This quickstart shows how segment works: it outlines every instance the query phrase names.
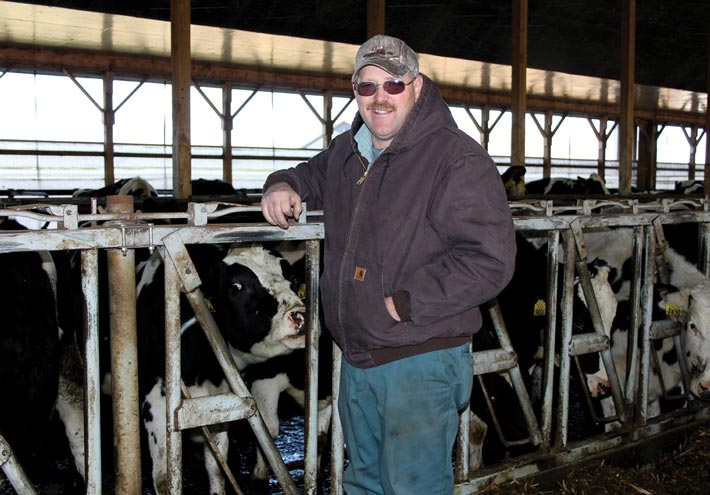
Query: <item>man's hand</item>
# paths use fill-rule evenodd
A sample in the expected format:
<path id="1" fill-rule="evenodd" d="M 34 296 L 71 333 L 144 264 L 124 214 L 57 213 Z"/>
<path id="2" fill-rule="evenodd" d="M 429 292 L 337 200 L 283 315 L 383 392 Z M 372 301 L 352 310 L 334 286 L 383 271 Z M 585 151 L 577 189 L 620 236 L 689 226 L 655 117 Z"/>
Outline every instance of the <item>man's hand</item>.
<path id="1" fill-rule="evenodd" d="M 288 219 L 291 218 L 298 220 L 302 211 L 301 200 L 300 196 L 292 189 L 290 185 L 284 182 L 278 182 L 269 187 L 262 197 L 261 204 L 262 212 L 268 223 L 279 226 L 284 229 L 288 229 Z"/>
<path id="2" fill-rule="evenodd" d="M 385 300 L 385 305 L 391 317 L 395 320 L 399 322 L 401 319 L 396 310 L 394 304 L 392 297 L 386 297 Z"/>

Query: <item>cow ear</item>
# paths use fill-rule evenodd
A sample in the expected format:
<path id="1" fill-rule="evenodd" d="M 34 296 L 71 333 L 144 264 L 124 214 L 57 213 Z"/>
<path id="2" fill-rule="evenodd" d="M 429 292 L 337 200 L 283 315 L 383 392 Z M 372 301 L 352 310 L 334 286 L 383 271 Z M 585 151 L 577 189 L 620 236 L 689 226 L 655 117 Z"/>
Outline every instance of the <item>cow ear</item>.
<path id="1" fill-rule="evenodd" d="M 680 289 L 674 286 L 665 284 L 656 284 L 662 286 L 654 288 L 659 296 L 658 307 L 665 312 L 666 317 L 681 317 L 688 312 L 689 304 L 689 295 L 688 291 Z"/>
<path id="2" fill-rule="evenodd" d="M 674 293 L 679 292 L 679 290 L 676 286 L 669 284 L 659 283 L 654 284 L 654 289 L 660 297 L 665 299 Z"/>

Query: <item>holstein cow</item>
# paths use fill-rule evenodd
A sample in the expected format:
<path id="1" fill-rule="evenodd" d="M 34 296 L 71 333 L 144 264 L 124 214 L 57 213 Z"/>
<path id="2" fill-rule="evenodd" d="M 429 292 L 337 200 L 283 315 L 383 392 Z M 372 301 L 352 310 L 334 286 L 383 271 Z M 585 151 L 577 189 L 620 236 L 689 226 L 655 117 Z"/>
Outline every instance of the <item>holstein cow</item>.
<path id="1" fill-rule="evenodd" d="M 704 181 L 700 180 L 687 180 L 685 181 L 676 181 L 674 189 L 674 193 L 685 194 L 702 194 L 704 191 Z"/>
<path id="2" fill-rule="evenodd" d="M 281 260 L 258 245 L 236 245 L 224 255 L 212 246 L 191 246 L 190 251 L 202 282 L 201 289 L 213 309 L 216 322 L 228 345 L 238 368 L 242 369 L 304 347 L 305 343 L 304 325 L 305 321 L 303 303 L 283 276 Z M 140 388 L 143 399 L 141 410 L 152 462 L 152 476 L 156 492 L 165 493 L 166 473 L 165 405 L 164 388 L 164 313 L 157 309 L 163 306 L 163 282 L 162 261 L 157 253 L 141 268 L 137 290 L 138 306 Z M 181 346 L 182 377 L 192 396 L 196 397 L 228 392 L 229 386 L 199 325 L 195 323 L 185 329 Z M 224 494 L 224 481 L 219 467 L 205 447 L 205 459 L 209 477 L 211 494 Z M 223 454 L 227 456 L 228 440 L 226 431 L 217 431 L 214 437 Z M 190 306 L 184 302 L 181 306 L 181 320 L 188 323 L 193 315 Z"/>
<path id="3" fill-rule="evenodd" d="M 577 177 L 577 179 L 561 178 L 544 178 L 526 183 L 525 190 L 527 195 L 606 195 L 610 195 L 610 191 L 607 188 L 603 179 L 597 174 L 591 174 L 589 178 Z"/>
<path id="4" fill-rule="evenodd" d="M 104 197 L 114 195 L 128 195 L 141 199 L 158 196 L 157 192 L 153 186 L 146 180 L 140 177 L 122 179 L 101 188 L 93 189 L 78 189 L 71 195 L 76 198 L 85 197 Z"/>
<path id="5" fill-rule="evenodd" d="M 47 474 L 46 439 L 50 437 L 49 433 L 59 382 L 59 365 L 60 331 L 57 319 L 55 294 L 56 286 L 56 272 L 48 255 L 36 252 L 15 252 L 0 254 L 0 311 L 3 316 L 0 326 L 0 389 L 2 396 L 0 410 L 0 432 L 8 442 L 19 462 L 31 478 Z M 0 236 L 9 236 L 8 231 L 27 230 L 16 221 L 2 218 L 0 222 Z"/>
<path id="6" fill-rule="evenodd" d="M 243 376 L 255 399 L 273 440 L 277 438 L 280 424 L 284 417 L 302 414 L 305 406 L 307 363 L 305 349 L 297 349 L 293 353 L 277 357 L 262 363 L 253 365 L 244 370 Z M 317 424 L 319 453 L 324 445 L 329 429 L 332 412 L 332 338 L 323 331 L 319 341 L 318 394 L 318 419 Z M 284 275 L 291 284 L 292 290 L 298 293 L 300 298 L 305 298 L 306 265 L 305 260 L 305 242 L 297 242 L 285 241 L 273 247 L 273 251 L 280 257 Z M 259 449 L 257 449 L 255 466 L 252 471 L 252 480 L 257 483 L 266 482 L 269 474 L 268 467 Z M 284 394 L 295 403 L 295 407 L 282 406 Z"/>
<path id="7" fill-rule="evenodd" d="M 519 199 L 525 196 L 525 187 L 524 176 L 527 170 L 525 166 L 516 165 L 512 165 L 501 174 L 501 178 L 505 188 L 506 194 L 509 200 Z"/>
<path id="8" fill-rule="evenodd" d="M 230 183 L 217 179 L 193 179 L 191 182 L 192 196 L 204 196 L 208 197 L 213 196 L 219 196 L 224 197 L 231 202 L 237 202 L 242 203 L 246 202 L 248 198 L 244 190 L 237 190 Z"/>
<path id="9" fill-rule="evenodd" d="M 538 406 L 541 399 L 541 378 L 547 317 L 547 255 L 545 250 L 539 249 L 518 233 L 517 242 L 516 270 L 512 280 L 497 298 L 512 345 L 517 355 L 521 373 L 534 406 Z M 519 399 L 513 390 L 506 375 L 489 374 L 483 376 L 485 391 L 496 415 L 501 432 L 490 429 L 495 426 L 480 385 L 477 381 L 471 399 L 472 413 L 469 438 L 470 470 L 475 471 L 483 465 L 490 465 L 509 455 L 520 455 L 536 448 L 530 444 L 506 447 L 503 441 L 512 443 L 526 438 L 530 435 L 520 409 Z M 592 286 L 600 309 L 603 327 L 608 333 L 616 308 L 616 301 L 608 281 L 609 267 L 602 261 L 596 260 L 589 265 Z M 585 384 L 602 393 L 608 382 L 600 357 L 595 354 L 580 357 L 580 364 L 584 373 Z M 594 332 L 593 326 L 579 282 L 575 280 L 572 330 L 574 334 Z M 492 324 L 488 312 L 484 311 L 484 328 L 473 338 L 473 350 L 477 351 L 498 347 L 498 343 L 491 333 Z M 572 409 L 572 414 L 585 418 L 573 418 L 582 424 L 590 415 L 580 408 Z M 556 340 L 559 353 L 559 335 Z M 561 321 L 558 316 L 558 331 Z"/>
<path id="10" fill-rule="evenodd" d="M 710 281 L 691 263 L 669 246 L 663 254 L 671 285 L 656 285 L 654 299 L 654 320 L 680 316 L 684 319 L 686 326 L 684 341 L 687 362 L 690 366 L 691 376 L 689 392 L 699 398 L 710 399 L 710 371 L 706 367 L 710 354 L 710 348 L 707 344 L 710 338 Z M 620 306 L 612 332 L 612 349 L 614 360 L 623 383 L 626 364 L 626 350 L 628 326 L 628 304 L 630 291 L 633 239 L 632 229 L 621 228 L 604 231 L 584 233 L 588 256 L 602 256 L 611 266 L 614 277 L 612 284 Z M 670 346 L 670 342 L 665 342 L 657 351 L 666 388 L 672 388 L 680 385 L 680 373 L 675 352 Z M 649 415 L 657 414 L 659 410 L 658 402 L 662 392 L 654 371 L 649 390 Z M 668 239 L 671 246 L 674 240 Z M 668 308 L 674 309 L 668 313 Z"/>
<path id="11" fill-rule="evenodd" d="M 188 250 L 202 282 L 201 289 L 213 311 L 215 321 L 228 346 L 239 370 L 303 348 L 305 344 L 303 303 L 283 275 L 281 264 L 282 260 L 258 245 L 236 245 L 227 250 L 215 245 L 190 245 Z M 137 306 L 139 386 L 141 417 L 150 457 L 152 483 L 156 494 L 166 493 L 167 470 L 166 447 L 165 360 L 164 275 L 162 258 L 158 250 L 137 268 Z M 181 319 L 183 326 L 181 349 L 182 378 L 192 397 L 197 397 L 229 392 L 229 387 L 222 370 L 187 301 L 181 301 Z M 225 494 L 224 478 L 216 461 L 205 445 L 205 461 L 211 494 Z M 75 440 L 74 449 L 77 466 L 83 463 L 83 423 L 67 425 L 67 434 Z M 229 444 L 226 429 L 215 426 L 213 433 L 218 447 L 226 459 Z M 106 321 L 100 321 L 101 349 L 105 356 L 108 343 Z M 64 418 L 81 418 L 81 401 L 75 401 L 73 411 Z M 110 375 L 104 375 L 102 389 L 110 394 Z"/>

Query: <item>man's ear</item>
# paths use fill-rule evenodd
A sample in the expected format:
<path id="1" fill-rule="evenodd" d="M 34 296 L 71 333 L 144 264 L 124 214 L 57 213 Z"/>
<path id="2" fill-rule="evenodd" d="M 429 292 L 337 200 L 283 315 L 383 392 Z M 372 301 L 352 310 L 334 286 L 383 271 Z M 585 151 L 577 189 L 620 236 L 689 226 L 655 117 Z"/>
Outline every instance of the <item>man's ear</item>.
<path id="1" fill-rule="evenodd" d="M 420 75 L 418 75 L 413 82 L 415 94 L 415 102 L 419 99 L 423 85 L 423 77 Z"/>

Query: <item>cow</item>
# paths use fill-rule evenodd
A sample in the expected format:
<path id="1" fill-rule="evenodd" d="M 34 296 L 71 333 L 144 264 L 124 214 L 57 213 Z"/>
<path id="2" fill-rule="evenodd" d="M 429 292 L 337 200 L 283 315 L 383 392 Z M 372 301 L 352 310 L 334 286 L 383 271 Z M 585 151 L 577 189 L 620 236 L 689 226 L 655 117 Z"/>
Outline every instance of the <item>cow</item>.
<path id="1" fill-rule="evenodd" d="M 501 178 L 505 188 L 506 194 L 509 200 L 515 200 L 524 197 L 525 193 L 525 187 L 524 176 L 527 170 L 525 166 L 516 165 L 512 165 L 505 170 L 501 176 Z"/>
<path id="2" fill-rule="evenodd" d="M 674 193 L 686 195 L 691 194 L 700 194 L 704 193 L 704 181 L 700 180 L 688 180 L 684 181 L 676 181 L 674 187 Z"/>
<path id="3" fill-rule="evenodd" d="M 0 253 L 0 310 L 3 316 L 0 326 L 0 392 L 2 396 L 2 406 L 0 410 L 0 432 L 10 445 L 19 464 L 23 466 L 30 479 L 45 476 L 49 463 L 46 441 L 50 436 L 55 403 L 58 394 L 61 332 L 58 322 L 56 307 L 56 271 L 47 252 L 31 252 Z M 15 220 L 2 218 L 0 222 L 0 236 L 10 236 L 9 231 L 25 231 L 25 227 Z"/>
<path id="4" fill-rule="evenodd" d="M 579 176 L 575 179 L 565 178 L 556 178 L 548 177 L 526 183 L 525 188 L 526 195 L 571 195 L 576 196 L 599 195 L 609 196 L 610 192 L 607 187 L 603 179 L 597 174 L 591 174 L 588 179 Z"/>
<path id="5" fill-rule="evenodd" d="M 498 296 L 497 300 L 524 380 L 533 406 L 539 406 L 542 398 L 541 387 L 547 314 L 547 254 L 522 234 L 517 232 L 516 270 L 511 281 Z M 483 465 L 489 465 L 508 455 L 516 456 L 534 450 L 534 445 L 519 442 L 531 435 L 522 415 L 519 400 L 507 375 L 493 373 L 480 376 L 472 392 L 469 446 L 469 468 L 473 473 Z M 608 332 L 616 310 L 616 302 L 608 278 L 611 269 L 601 260 L 594 260 L 588 267 L 594 292 L 599 306 L 604 330 Z M 579 358 L 585 385 L 602 395 L 608 387 L 608 381 L 599 355 L 586 355 Z M 572 334 L 593 332 L 594 328 L 578 278 L 574 280 Z M 483 329 L 473 338 L 473 351 L 479 351 L 500 346 L 491 331 L 493 325 L 488 312 L 484 311 Z M 580 408 L 575 414 L 584 418 L 573 418 L 582 425 L 578 429 L 584 429 L 592 416 Z M 494 433 L 491 407 L 499 420 Z M 557 341 L 559 353 L 560 337 Z"/>
<path id="6" fill-rule="evenodd" d="M 154 187 L 146 180 L 140 177 L 135 177 L 131 178 L 125 178 L 104 187 L 96 189 L 78 189 L 73 192 L 72 197 L 77 198 L 88 197 L 101 198 L 114 195 L 128 195 L 138 199 L 143 199 L 151 197 L 157 197 L 158 194 Z"/>
<path id="7" fill-rule="evenodd" d="M 305 406 L 305 379 L 307 375 L 307 360 L 305 349 L 297 349 L 293 353 L 277 357 L 263 363 L 250 366 L 244 370 L 244 377 L 257 403 L 272 438 L 276 439 L 279 433 L 279 426 L 286 417 L 302 414 Z M 319 338 L 319 363 L 317 380 L 318 408 L 317 432 L 318 434 L 319 458 L 328 433 L 332 412 L 332 338 L 324 331 Z M 305 259 L 305 243 L 301 241 L 284 241 L 272 247 L 272 251 L 282 258 L 281 264 L 284 276 L 291 284 L 292 289 L 305 299 L 305 282 L 307 277 Z M 252 482 L 256 484 L 265 484 L 268 476 L 268 468 L 260 450 L 257 450 L 255 466 L 252 470 Z M 293 406 L 283 405 L 284 401 L 288 404 L 289 398 Z"/>
<path id="8" fill-rule="evenodd" d="M 213 311 L 213 316 L 239 370 L 305 348 L 305 320 L 303 303 L 283 275 L 281 259 L 260 245 L 239 244 L 225 248 L 219 245 L 189 245 L 188 251 L 202 282 L 201 290 Z M 147 260 L 138 265 L 136 275 L 139 389 L 141 422 L 149 455 L 152 484 L 156 493 L 165 494 L 167 481 L 165 393 L 164 287 L 163 260 L 157 249 Z M 186 301 L 182 300 L 180 309 L 183 328 L 181 347 L 182 378 L 192 397 L 197 397 L 229 392 L 229 386 L 209 344 Z M 205 464 L 212 495 L 225 493 L 224 480 L 218 464 L 205 446 Z M 102 391 L 110 393 L 110 373 L 105 367 L 109 339 L 106 319 L 100 317 L 99 331 L 102 360 Z M 72 439 L 75 461 L 80 472 L 83 461 L 83 423 L 66 424 L 67 434 Z M 67 412 L 62 416 L 68 421 L 83 418 L 82 400 L 67 396 L 63 401 Z M 218 446 L 226 459 L 228 447 L 227 429 L 216 426 L 213 433 Z M 100 299 L 104 299 L 106 288 L 100 289 Z"/>
<path id="9" fill-rule="evenodd" d="M 686 327 L 683 344 L 691 374 L 689 393 L 703 400 L 710 398 L 710 373 L 705 369 L 710 355 L 710 349 L 706 343 L 710 338 L 710 315 L 707 310 L 710 299 L 710 283 L 707 277 L 683 256 L 672 248 L 673 239 L 669 239 L 670 246 L 663 252 L 663 259 L 670 278 L 666 284 L 657 281 L 654 285 L 653 320 L 657 321 L 681 317 Z M 612 354 L 622 382 L 626 372 L 626 349 L 630 319 L 630 285 L 633 274 L 632 267 L 633 231 L 628 227 L 609 230 L 585 232 L 584 241 L 589 256 L 601 256 L 610 264 L 613 276 L 611 282 L 620 307 L 612 328 Z M 681 376 L 676 351 L 667 340 L 655 343 L 654 350 L 657 354 L 664 385 L 669 389 L 681 386 Z M 648 394 L 649 404 L 649 417 L 660 413 L 661 385 L 654 369 Z M 672 312 L 667 308 L 675 308 Z"/>
<path id="10" fill-rule="evenodd" d="M 223 197 L 227 199 L 231 202 L 246 203 L 248 199 L 246 192 L 243 190 L 237 190 L 230 183 L 217 179 L 202 179 L 191 179 L 191 192 L 193 197 L 200 196 L 208 197 L 217 196 Z"/>
<path id="11" fill-rule="evenodd" d="M 214 311 L 215 320 L 229 347 L 238 369 L 264 362 L 273 358 L 290 353 L 305 346 L 305 309 L 301 300 L 283 276 L 281 260 L 259 245 L 235 245 L 224 256 L 212 246 L 192 247 L 193 259 L 202 280 L 202 290 Z M 137 291 L 137 303 L 139 336 L 139 358 L 143 424 L 149 439 L 153 483 L 157 493 L 164 494 L 166 481 L 164 375 L 163 345 L 164 314 L 154 308 L 163 302 L 162 261 L 158 255 L 154 255 L 140 270 Z M 182 378 L 193 397 L 229 392 L 229 386 L 206 340 L 196 323 L 185 329 L 182 339 Z M 210 480 L 210 493 L 224 493 L 222 473 L 210 454 L 206 452 L 205 458 Z M 215 433 L 215 439 L 226 457 L 228 443 L 226 431 Z M 192 317 L 191 307 L 183 303 L 181 309 L 181 321 L 188 322 Z"/>

